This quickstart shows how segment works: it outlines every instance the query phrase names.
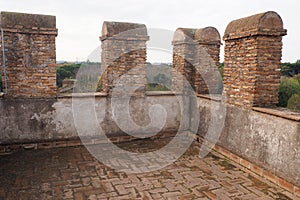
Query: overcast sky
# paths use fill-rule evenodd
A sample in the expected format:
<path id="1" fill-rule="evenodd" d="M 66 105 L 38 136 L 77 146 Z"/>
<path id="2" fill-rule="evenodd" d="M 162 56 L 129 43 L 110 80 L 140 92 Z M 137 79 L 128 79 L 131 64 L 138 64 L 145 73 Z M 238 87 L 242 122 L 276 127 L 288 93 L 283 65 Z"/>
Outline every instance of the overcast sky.
<path id="1" fill-rule="evenodd" d="M 100 0 L 52 0 L 48 1 L 40 0 L 0 0 L 0 9 L 3 11 L 8 11 L 41 14 L 55 15 L 59 34 L 57 38 L 57 60 L 65 60 L 69 61 L 86 60 L 93 51 L 101 44 L 99 38 L 103 21 L 120 21 L 144 23 L 148 29 L 152 29 L 156 30 L 163 29 L 162 33 L 166 33 L 164 37 L 171 36 L 177 27 L 194 28 L 202 28 L 208 26 L 213 26 L 218 29 L 222 37 L 226 27 L 230 21 L 243 17 L 267 11 L 276 11 L 282 18 L 284 22 L 284 26 L 288 31 L 288 35 L 284 37 L 283 57 L 283 61 L 293 62 L 300 58 L 300 52 L 298 52 L 300 45 L 300 25 L 299 27 L 300 14 L 299 10 L 300 4 L 300 0 L 253 0 L 249 1 L 239 0 L 186 0 L 182 1 L 168 0 L 153 0 L 149 1 L 141 0 L 108 0 L 104 1 Z M 154 49 L 148 51 L 148 57 L 150 61 L 156 61 L 171 62 L 171 54 L 166 51 L 158 51 Z M 171 44 L 171 38 L 169 38 L 167 43 Z M 221 60 L 223 60 L 223 52 L 221 52 Z"/>

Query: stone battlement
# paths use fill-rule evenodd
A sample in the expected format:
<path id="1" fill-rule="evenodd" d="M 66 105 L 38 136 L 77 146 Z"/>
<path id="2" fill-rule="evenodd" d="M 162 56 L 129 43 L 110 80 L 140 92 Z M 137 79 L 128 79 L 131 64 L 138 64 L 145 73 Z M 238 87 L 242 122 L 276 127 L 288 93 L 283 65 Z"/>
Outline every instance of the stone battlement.
<path id="1" fill-rule="evenodd" d="M 146 70 L 147 48 L 146 43 L 149 38 L 145 24 L 114 22 L 103 22 L 101 39 L 101 69 L 97 68 L 95 73 L 103 72 L 101 80 L 103 91 L 97 94 L 89 93 L 56 97 L 56 63 L 55 38 L 57 34 L 55 17 L 51 16 L 2 12 L 0 18 L 4 37 L 0 39 L 4 44 L 5 56 L 0 56 L 0 65 L 6 67 L 6 77 L 4 77 L 4 67 L 1 67 L 2 78 L 8 89 L 4 90 L 5 94 L 0 100 L 0 111 L 1 115 L 0 126 L 0 152 L 20 145 L 37 142 L 46 146 L 53 140 L 55 146 L 66 145 L 65 141 L 77 138 L 80 130 L 85 138 L 91 138 L 93 143 L 111 138 L 113 142 L 124 141 L 132 133 L 137 133 L 144 138 L 150 133 L 164 134 L 185 131 L 192 133 L 196 138 L 200 137 L 230 151 L 227 155 L 239 155 L 238 162 L 244 162 L 246 167 L 252 169 L 248 163 L 255 163 L 258 173 L 273 172 L 268 174 L 271 180 L 274 175 L 279 177 L 276 184 L 284 179 L 288 181 L 289 191 L 299 194 L 300 179 L 299 162 L 300 143 L 299 134 L 299 114 L 283 112 L 272 108 L 277 104 L 280 79 L 280 68 L 282 52 L 282 37 L 286 34 L 281 17 L 276 12 L 268 12 L 232 21 L 224 32 L 225 50 L 223 88 L 222 92 L 222 78 L 219 72 L 219 59 L 221 40 L 218 30 L 214 27 L 196 28 L 178 28 L 174 33 L 173 42 L 172 91 L 164 92 L 146 92 Z M 192 87 L 193 91 L 187 92 L 188 85 Z M 105 134 L 99 134 L 100 126 Z"/>
<path id="2" fill-rule="evenodd" d="M 286 31 L 283 27 L 283 23 L 281 18 L 276 12 L 268 12 L 232 21 L 227 27 L 223 38 L 225 42 L 224 75 L 223 79 L 224 87 L 223 93 L 227 103 L 244 108 L 255 107 L 275 107 L 278 102 L 278 93 L 280 82 L 280 72 L 282 52 L 282 36 L 286 35 Z"/>
<path id="3" fill-rule="evenodd" d="M 55 37 L 57 36 L 56 21 L 56 17 L 54 16 L 30 14 L 6 12 L 1 12 L 0 17 L 0 25 L 2 29 L 4 37 L 0 36 L 1 44 L 4 44 L 4 57 L 1 55 L 0 62 L 1 66 L 5 66 L 6 73 L 4 73 L 4 67 L 1 68 L 2 78 L 2 82 L 7 85 L 7 91 L 4 91 L 6 95 L 4 96 L 11 98 L 29 98 L 55 98 L 57 89 L 56 84 L 56 54 Z"/>

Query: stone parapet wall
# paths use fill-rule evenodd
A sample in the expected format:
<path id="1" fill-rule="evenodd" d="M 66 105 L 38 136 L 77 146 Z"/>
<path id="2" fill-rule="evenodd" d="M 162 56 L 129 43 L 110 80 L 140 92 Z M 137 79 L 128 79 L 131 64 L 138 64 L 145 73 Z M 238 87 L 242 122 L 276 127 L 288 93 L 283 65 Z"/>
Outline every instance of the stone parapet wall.
<path id="1" fill-rule="evenodd" d="M 294 113 L 289 115 L 289 112 L 269 108 L 268 111 L 265 107 L 263 112 L 263 108 L 250 110 L 243 109 L 230 105 L 226 106 L 226 112 L 224 116 L 225 120 L 223 128 L 212 132 L 208 133 L 211 128 L 211 120 L 213 120 L 213 114 L 223 103 L 210 100 L 200 97 L 202 98 L 198 98 L 199 112 L 201 113 L 199 126 L 198 135 L 214 143 L 216 142 L 220 146 L 248 161 L 255 164 L 269 172 L 283 178 L 296 185 L 300 186 L 300 171 L 299 164 L 300 156 L 298 152 L 300 151 L 300 141 L 299 137 L 300 129 L 300 113 Z"/>
<path id="2" fill-rule="evenodd" d="M 6 80 L 3 68 L 1 68 L 2 80 L 3 84 L 7 81 L 7 91 L 3 90 L 8 98 L 28 97 L 49 98 L 56 97 L 56 52 L 55 39 L 57 35 L 56 22 L 55 16 L 38 15 L 30 14 L 3 12 L 1 12 L 1 20 L 0 24 L 4 37 L 1 36 L 1 44 L 4 43 L 5 63 L 1 55 L 0 61 L 1 66 L 6 66 Z"/>
<path id="3" fill-rule="evenodd" d="M 1 132 L 0 139 L 0 146 L 6 144 L 40 142 L 64 140 L 68 140 L 80 137 L 97 138 L 105 139 L 106 138 L 131 136 L 123 131 L 122 131 L 111 114 L 107 115 L 107 113 L 112 113 L 111 99 L 104 95 L 96 96 L 92 95 L 87 95 L 68 97 L 62 97 L 55 99 L 0 99 L 0 111 L 4 117 L 0 119 L 0 128 Z M 149 127 L 153 133 L 161 134 L 167 132 L 171 132 L 176 133 L 179 128 L 180 122 L 182 119 L 180 107 L 182 103 L 178 101 L 177 97 L 171 94 L 149 95 L 144 98 L 134 97 L 133 96 L 129 104 L 130 110 L 130 116 L 134 122 L 141 126 L 149 125 L 151 121 L 149 114 L 151 106 L 158 104 L 163 106 L 166 111 L 166 120 L 161 132 L 157 130 L 157 127 Z M 95 132 L 91 124 L 95 117 L 99 127 Z M 128 125 L 131 130 L 130 134 L 136 131 L 135 128 Z M 86 129 L 86 135 L 80 132 L 80 128 Z M 124 112 L 125 103 L 122 109 L 118 112 Z M 106 136 L 102 134 L 100 130 L 103 130 Z M 88 110 L 92 107 L 92 111 Z M 120 99 L 121 103 L 124 100 Z M 141 131 L 139 134 L 143 134 Z"/>

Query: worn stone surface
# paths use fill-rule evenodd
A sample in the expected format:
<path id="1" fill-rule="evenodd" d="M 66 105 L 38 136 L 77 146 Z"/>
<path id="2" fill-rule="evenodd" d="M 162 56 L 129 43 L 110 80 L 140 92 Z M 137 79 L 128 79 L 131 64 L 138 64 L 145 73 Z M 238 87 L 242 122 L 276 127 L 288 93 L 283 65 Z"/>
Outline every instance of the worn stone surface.
<path id="1" fill-rule="evenodd" d="M 293 120 L 251 110 L 246 110 L 231 106 L 226 107 L 225 123 L 223 129 L 212 132 L 220 138 L 218 141 L 219 145 L 234 153 L 279 176 L 297 185 L 300 185 L 300 175 L 299 164 L 300 159 L 299 155 L 300 149 L 300 141 L 299 137 L 300 129 L 300 122 Z M 203 98 L 198 98 L 198 103 L 200 106 L 200 114 L 201 112 L 198 134 L 203 137 L 210 138 L 206 134 L 210 126 L 211 117 L 213 116 L 210 114 L 216 110 L 220 103 L 207 100 Z M 221 135 L 218 136 L 218 131 L 221 131 Z"/>
<path id="2" fill-rule="evenodd" d="M 213 94 L 218 92 L 219 83 L 221 79 L 219 75 L 218 68 L 219 64 L 220 42 L 220 36 L 218 31 L 213 27 L 205 27 L 207 28 L 197 29 L 179 28 L 175 31 L 173 39 L 173 70 L 175 70 L 183 76 L 198 94 Z M 173 89 L 178 91 L 182 88 L 183 88 L 179 86 L 184 84 L 184 81 L 180 81 L 177 76 L 173 76 Z"/>
<path id="3" fill-rule="evenodd" d="M 1 12 L 1 26 L 3 30 L 3 38 L 0 37 L 1 43 L 4 39 L 5 55 L 5 59 L 7 78 L 7 97 L 44 97 L 42 98 L 56 97 L 56 61 L 55 38 L 57 35 L 55 16 L 38 15 L 19 13 Z M 3 87 L 5 86 L 5 77 L 3 68 L 1 68 Z M 1 55 L 0 63 L 2 67 L 4 65 L 3 58 Z"/>
<path id="4" fill-rule="evenodd" d="M 239 166 L 227 160 L 223 157 L 215 152 L 213 152 L 203 159 L 198 158 L 199 148 L 199 144 L 195 142 L 186 153 L 176 162 L 160 170 L 146 173 L 132 174 L 127 174 L 122 172 L 118 172 L 98 162 L 84 147 L 73 147 L 42 150 L 31 150 L 23 151 L 7 156 L 0 157 L 0 198 L 5 199 L 110 199 L 286 199 L 298 199 L 283 189 L 279 188 L 252 174 L 247 173 L 241 170 Z M 131 143 L 125 143 L 119 144 L 120 147 L 134 152 L 148 152 L 168 143 L 169 139 L 166 140 L 142 141 Z"/>
<path id="5" fill-rule="evenodd" d="M 0 118 L 0 129 L 1 127 L 0 144 L 7 143 L 42 141 L 52 140 L 67 139 L 78 137 L 78 131 L 75 129 L 79 127 L 82 132 L 86 131 L 87 136 L 99 136 L 99 129 L 93 129 L 94 122 L 100 125 L 107 135 L 111 135 L 115 136 L 124 134 L 112 118 L 111 102 L 104 97 L 80 97 L 77 99 L 73 99 L 73 106 L 72 103 L 72 98 L 60 98 L 56 100 L 36 99 L 0 99 L 0 110 L 3 117 Z M 181 112 L 182 102 L 178 100 L 176 96 L 172 95 L 165 95 L 163 96 L 148 96 L 144 98 L 133 98 L 130 100 L 129 109 L 130 116 L 126 116 L 134 121 L 137 125 L 144 126 L 148 125 L 148 130 L 155 133 L 160 131 L 155 123 L 151 125 L 150 114 L 150 107 L 157 104 L 161 105 L 166 110 L 166 118 L 160 112 L 155 114 L 161 115 L 162 119 L 166 119 L 165 124 L 161 127 L 163 131 L 176 131 L 179 127 L 181 119 Z M 138 132 L 139 129 L 135 128 L 132 124 L 124 120 L 118 122 L 126 130 L 132 132 Z M 115 105 L 120 109 L 116 110 L 124 113 L 126 106 L 121 98 Z M 96 122 L 93 121 L 95 113 L 96 115 Z M 79 126 L 74 126 L 77 121 Z M 76 121 L 74 121 L 74 115 L 76 115 Z"/>
<path id="6" fill-rule="evenodd" d="M 8 29 L 12 28 L 13 29 L 19 29 L 22 33 L 25 29 L 25 31 L 43 31 L 41 32 L 48 30 L 56 30 L 56 17 L 54 16 L 47 15 L 29 14 L 25 13 L 7 12 L 1 12 L 1 24 L 2 28 Z"/>
<path id="7" fill-rule="evenodd" d="M 54 121 L 54 117 L 55 109 L 51 106 L 55 103 L 55 99 L 1 99 L 0 104 L 0 108 L 2 115 L 0 120 L 1 132 L 1 143 L 5 143 L 9 141 L 9 143 L 15 143 L 19 141 L 34 141 L 38 138 L 43 140 L 47 140 L 57 136 L 59 137 L 56 131 L 56 125 Z M 59 136 L 63 138 L 63 135 Z"/>
<path id="8" fill-rule="evenodd" d="M 273 11 L 264 13 L 233 21 L 227 26 L 224 37 L 225 43 L 224 74 L 223 80 L 224 86 L 224 96 L 228 104 L 234 105 L 239 107 L 248 108 L 255 106 L 260 107 L 274 107 L 278 102 L 278 92 L 280 81 L 280 73 L 282 50 L 282 36 L 286 35 L 286 31 L 283 27 L 283 23 L 279 15 Z"/>
<path id="9" fill-rule="evenodd" d="M 146 42 L 149 38 L 147 34 L 147 30 L 145 25 L 141 24 L 114 22 L 103 22 L 101 41 L 102 41 L 101 64 L 102 62 L 101 69 L 103 73 L 101 80 L 103 91 L 108 93 L 111 97 L 113 89 L 115 91 L 114 96 L 126 96 L 132 89 L 135 96 L 145 96 L 146 74 Z"/>

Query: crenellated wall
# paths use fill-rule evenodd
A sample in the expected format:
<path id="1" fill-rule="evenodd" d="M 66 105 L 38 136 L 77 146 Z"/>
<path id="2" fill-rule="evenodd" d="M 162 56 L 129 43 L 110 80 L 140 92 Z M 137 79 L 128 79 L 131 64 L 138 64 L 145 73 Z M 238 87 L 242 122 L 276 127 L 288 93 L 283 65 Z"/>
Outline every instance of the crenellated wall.
<path id="1" fill-rule="evenodd" d="M 142 127 L 151 124 L 149 131 L 163 136 L 181 130 L 192 130 L 193 115 L 198 112 L 200 120 L 197 135 L 208 140 L 214 138 L 219 146 L 266 170 L 270 177 L 276 175 L 285 179 L 296 186 L 300 186 L 300 153 L 300 114 L 283 109 L 262 107 L 272 107 L 276 106 L 280 75 L 279 71 L 282 47 L 282 38 L 286 33 L 280 16 L 274 12 L 268 12 L 233 21 L 228 26 L 224 34 L 225 45 L 224 94 L 215 99 L 210 94 L 217 93 L 220 76 L 218 72 L 220 44 L 220 35 L 213 26 L 202 29 L 186 29 L 180 28 L 175 31 L 173 41 L 173 89 L 180 93 L 164 92 L 145 92 L 146 78 L 146 42 L 148 38 L 146 26 L 141 24 L 114 22 L 104 22 L 102 29 L 102 69 L 104 73 L 101 79 L 103 93 L 77 94 L 73 96 L 56 96 L 55 77 L 55 38 L 57 34 L 54 16 L 49 16 L 1 12 L 1 25 L 4 35 L 8 89 L 6 95 L 0 99 L 0 152 L 10 148 L 21 147 L 20 144 L 37 142 L 40 146 L 53 142 L 53 146 L 66 145 L 70 140 L 78 138 L 78 126 L 88 138 L 100 135 L 96 129 L 90 130 L 94 122 L 89 116 L 94 113 L 97 127 L 101 127 L 109 138 L 115 137 L 115 142 L 131 137 L 124 133 L 120 125 L 134 133 L 143 129 L 136 129 L 125 119 L 116 124 L 116 111 L 122 113 L 128 106 L 122 102 L 130 89 L 135 91 L 130 97 L 128 102 L 130 119 Z M 181 79 L 180 74 L 186 79 L 198 94 L 196 101 L 190 93 L 185 93 L 186 86 Z M 166 116 L 164 125 L 158 131 L 152 119 Z M 223 119 L 225 125 L 217 130 L 210 126 L 212 121 L 222 124 Z M 152 106 L 158 106 L 165 108 L 151 111 Z M 197 109 L 191 105 L 197 101 Z M 117 102 L 117 110 L 111 105 Z M 3 67 L 3 56 L 0 63 Z M 189 109 L 182 109 L 183 105 Z M 224 112 L 219 114 L 220 109 Z"/>

